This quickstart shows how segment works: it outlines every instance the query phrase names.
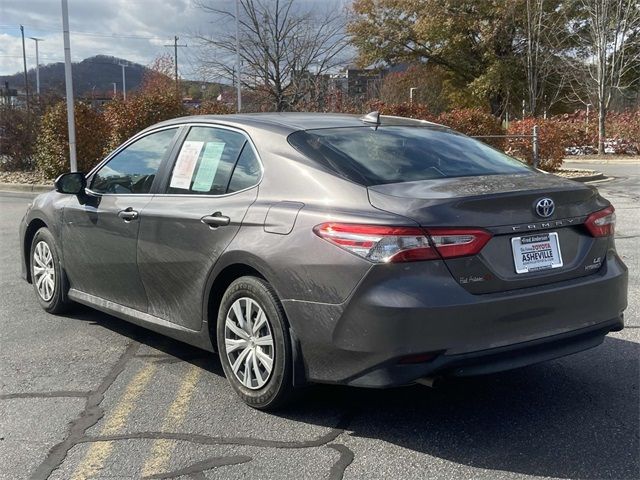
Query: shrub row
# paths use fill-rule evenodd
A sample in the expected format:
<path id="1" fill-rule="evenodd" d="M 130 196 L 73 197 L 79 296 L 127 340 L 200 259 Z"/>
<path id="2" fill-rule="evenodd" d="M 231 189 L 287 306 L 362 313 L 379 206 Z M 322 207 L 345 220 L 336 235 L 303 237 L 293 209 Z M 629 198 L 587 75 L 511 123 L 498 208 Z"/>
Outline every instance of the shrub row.
<path id="1" fill-rule="evenodd" d="M 563 158 L 569 153 L 597 153 L 598 128 L 596 115 L 592 114 L 587 123 L 586 112 L 580 110 L 574 114 L 559 115 L 548 119 L 534 118 L 527 118 L 510 122 L 505 130 L 500 121 L 488 112 L 480 109 L 458 109 L 436 115 L 431 114 L 425 105 L 408 103 L 388 104 L 378 101 L 367 103 L 366 111 L 377 110 L 386 115 L 394 115 L 431 121 L 448 126 L 467 135 L 479 137 L 497 135 L 532 135 L 534 125 L 538 125 L 539 143 L 539 167 L 545 170 L 554 171 L 561 167 Z M 606 123 L 607 139 L 607 153 L 628 154 L 640 154 L 640 110 L 617 113 L 613 112 L 609 113 Z M 533 160 L 533 140 L 529 137 L 503 139 L 495 138 L 480 139 L 515 156 L 525 159 L 531 164 Z"/>
<path id="2" fill-rule="evenodd" d="M 142 88 L 139 93 L 131 95 L 126 101 L 119 99 L 112 101 L 101 111 L 93 110 L 87 103 L 75 102 L 76 148 L 79 171 L 88 171 L 110 152 L 126 140 L 141 130 L 161 121 L 191 114 L 218 114 L 231 113 L 227 106 L 216 102 L 204 102 L 198 110 L 187 110 L 174 88 Z M 48 108 L 43 116 L 36 145 L 35 159 L 38 167 L 47 177 L 53 178 L 68 170 L 69 160 L 66 109 L 65 102 L 60 102 Z"/>
<path id="3" fill-rule="evenodd" d="M 85 171 L 91 168 L 113 149 L 140 130 L 163 120 L 191 114 L 220 114 L 231 113 L 227 106 L 218 102 L 203 102 L 197 110 L 189 111 L 182 103 L 175 89 L 163 80 L 153 79 L 145 84 L 140 92 L 131 95 L 127 101 L 120 99 L 110 102 L 101 112 L 79 101 L 75 107 L 78 168 Z M 395 104 L 373 101 L 359 107 L 365 111 L 377 110 L 384 114 L 427 120 L 445 125 L 470 136 L 519 135 L 531 135 L 534 124 L 539 126 L 539 166 L 552 172 L 560 167 L 568 149 L 572 148 L 582 151 L 597 144 L 597 124 L 593 114 L 588 123 L 584 112 L 554 117 L 549 119 L 531 118 L 513 121 L 504 129 L 499 120 L 488 112 L 480 109 L 460 109 L 433 115 L 423 103 L 399 103 Z M 1 169 L 26 169 L 33 165 L 33 157 L 39 170 L 49 177 L 55 177 L 68 169 L 68 155 L 66 105 L 60 101 L 51 105 L 41 117 L 36 142 L 22 130 L 24 112 L 19 109 L 3 112 L 6 118 L 3 138 L 10 140 L 0 143 Z M 607 120 L 610 149 L 616 153 L 638 153 L 640 149 L 640 110 L 621 113 L 611 113 Z M 481 140 L 532 163 L 532 138 L 485 138 Z M 12 161 L 15 157 L 23 160 L 19 165 Z"/>

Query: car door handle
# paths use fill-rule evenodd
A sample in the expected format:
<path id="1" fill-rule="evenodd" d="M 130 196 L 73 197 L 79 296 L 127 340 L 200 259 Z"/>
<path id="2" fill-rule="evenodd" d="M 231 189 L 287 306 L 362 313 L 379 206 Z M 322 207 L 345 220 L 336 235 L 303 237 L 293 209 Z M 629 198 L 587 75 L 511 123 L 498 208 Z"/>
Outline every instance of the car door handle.
<path id="1" fill-rule="evenodd" d="M 228 216 L 224 216 L 221 212 L 216 212 L 211 215 L 205 216 L 201 218 L 201 222 L 208 225 L 213 228 L 221 226 L 226 226 L 230 224 L 230 219 Z"/>
<path id="2" fill-rule="evenodd" d="M 128 222 L 134 220 L 138 218 L 138 212 L 134 210 L 130 207 L 127 208 L 127 209 L 119 211 L 117 215 L 126 222 Z"/>

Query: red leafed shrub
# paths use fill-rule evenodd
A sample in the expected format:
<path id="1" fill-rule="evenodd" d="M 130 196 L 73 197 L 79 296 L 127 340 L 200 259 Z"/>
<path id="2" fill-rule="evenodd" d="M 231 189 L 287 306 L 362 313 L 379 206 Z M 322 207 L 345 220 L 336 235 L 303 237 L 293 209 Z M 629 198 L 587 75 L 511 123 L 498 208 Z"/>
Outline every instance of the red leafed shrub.
<path id="1" fill-rule="evenodd" d="M 32 170 L 33 166 L 33 157 L 35 130 L 32 124 L 36 122 L 35 117 L 30 119 L 26 109 L 7 105 L 0 105 L 0 170 Z"/>
<path id="2" fill-rule="evenodd" d="M 610 112 L 607 117 L 606 124 L 606 133 L 608 144 L 616 154 L 640 154 L 640 108 L 634 111 L 614 112 Z"/>
<path id="3" fill-rule="evenodd" d="M 436 116 L 431 113 L 426 105 L 417 103 L 388 103 L 378 100 L 373 100 L 366 104 L 365 113 L 372 111 L 379 111 L 381 115 L 397 116 L 417 119 L 431 121 L 436 121 Z"/>
<path id="4" fill-rule="evenodd" d="M 233 113 L 232 109 L 225 104 L 217 101 L 206 100 L 202 102 L 198 108 L 191 111 L 192 114 L 197 115 L 209 115 L 228 114 Z"/>
<path id="5" fill-rule="evenodd" d="M 104 110 L 104 116 L 110 127 L 110 134 L 106 153 L 114 149 L 126 140 L 140 131 L 156 123 L 166 120 L 187 115 L 187 111 L 175 90 L 155 91 L 147 91 L 143 90 L 133 95 L 126 102 L 120 99 L 110 102 Z"/>
<path id="6" fill-rule="evenodd" d="M 597 117 L 592 113 L 587 124 L 586 111 L 579 110 L 573 113 L 567 113 L 552 117 L 552 121 L 557 121 L 563 131 L 563 139 L 565 150 L 565 154 L 570 154 L 571 152 L 594 153 L 597 151 L 597 142 L 598 136 Z"/>
<path id="7" fill-rule="evenodd" d="M 548 171 L 554 171 L 560 168 L 565 154 L 565 149 L 572 135 L 572 129 L 569 123 L 560 121 L 556 119 L 527 118 L 511 122 L 508 129 L 508 135 L 532 135 L 534 125 L 538 125 L 539 145 L 539 160 L 538 167 Z M 533 138 L 508 138 L 507 152 L 515 156 L 526 159 L 529 164 L 533 164 Z"/>
<path id="8" fill-rule="evenodd" d="M 455 130 L 470 136 L 499 135 L 504 134 L 500 120 L 488 112 L 475 108 L 468 108 L 464 109 L 456 109 L 448 112 L 444 112 L 437 117 L 436 122 L 447 126 Z M 502 148 L 504 144 L 504 139 L 500 138 L 479 138 L 483 141 L 498 148 Z"/>
<path id="9" fill-rule="evenodd" d="M 181 95 L 174 82 L 166 73 L 170 68 L 165 57 L 160 57 L 145 75 L 141 89 L 132 95 L 125 101 L 121 99 L 114 100 L 107 105 L 104 111 L 105 118 L 110 128 L 109 140 L 105 154 L 112 150 L 129 138 L 145 128 L 162 121 L 187 115 L 188 111 L 182 102 Z"/>

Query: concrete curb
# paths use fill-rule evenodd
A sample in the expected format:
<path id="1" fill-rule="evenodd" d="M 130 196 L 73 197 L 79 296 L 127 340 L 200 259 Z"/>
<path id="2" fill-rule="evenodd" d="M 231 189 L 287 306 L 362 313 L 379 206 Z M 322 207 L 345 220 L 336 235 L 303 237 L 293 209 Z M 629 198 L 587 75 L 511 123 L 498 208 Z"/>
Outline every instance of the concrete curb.
<path id="1" fill-rule="evenodd" d="M 564 178 L 568 178 L 568 179 L 580 182 L 589 182 L 598 180 L 602 180 L 606 178 L 608 178 L 601 172 L 595 172 L 591 175 L 589 175 L 578 177 L 569 178 L 567 177 L 562 177 Z"/>
<path id="2" fill-rule="evenodd" d="M 38 193 L 47 192 L 53 190 L 53 185 L 31 184 L 9 183 L 0 183 L 0 191 L 13 192 L 25 192 Z"/>
<path id="3" fill-rule="evenodd" d="M 631 158 L 615 158 L 611 159 L 601 158 L 582 158 L 579 156 L 574 156 L 576 157 L 566 158 L 566 156 L 563 160 L 563 164 L 578 163 L 584 164 L 589 163 L 595 164 L 612 165 L 640 165 L 640 157 L 636 156 Z"/>

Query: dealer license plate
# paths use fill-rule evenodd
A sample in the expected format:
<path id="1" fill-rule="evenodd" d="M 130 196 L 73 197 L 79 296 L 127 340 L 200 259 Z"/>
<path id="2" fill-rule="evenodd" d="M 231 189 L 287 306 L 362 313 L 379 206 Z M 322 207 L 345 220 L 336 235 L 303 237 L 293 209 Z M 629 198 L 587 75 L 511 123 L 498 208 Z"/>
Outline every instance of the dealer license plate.
<path id="1" fill-rule="evenodd" d="M 511 240 L 516 273 L 520 274 L 545 270 L 562 267 L 563 263 L 561 253 L 557 232 L 551 232 L 513 238 Z"/>

